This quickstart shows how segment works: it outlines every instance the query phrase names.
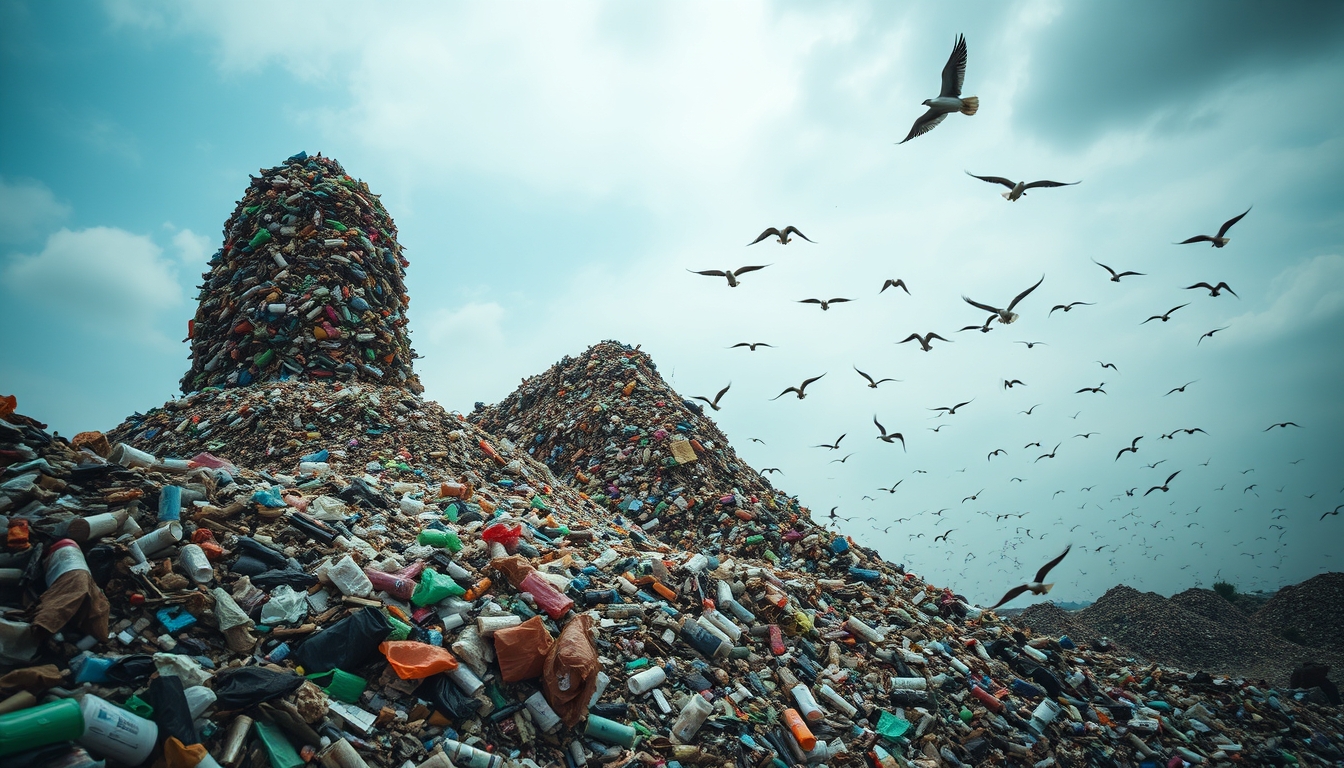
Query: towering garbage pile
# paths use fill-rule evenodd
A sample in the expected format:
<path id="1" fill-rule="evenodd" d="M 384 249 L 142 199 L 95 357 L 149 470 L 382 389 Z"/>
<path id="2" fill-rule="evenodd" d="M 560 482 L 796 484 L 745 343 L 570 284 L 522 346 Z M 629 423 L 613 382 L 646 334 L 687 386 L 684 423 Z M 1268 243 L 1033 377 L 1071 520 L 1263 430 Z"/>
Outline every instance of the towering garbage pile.
<path id="1" fill-rule="evenodd" d="M 788 516 L 806 515 L 796 500 L 775 490 L 767 479 L 740 459 L 723 433 L 698 404 L 677 394 L 662 378 L 648 353 L 614 341 L 603 341 L 575 357 L 566 356 L 546 372 L 529 378 L 497 405 L 479 406 L 468 418 L 487 431 L 506 436 L 550 468 L 558 478 L 584 491 L 595 501 L 672 543 L 709 552 L 748 546 L 778 554 L 780 541 L 771 524 Z"/>
<path id="2" fill-rule="evenodd" d="M 211 387 L 232 387 L 291 378 L 362 380 L 422 390 L 414 371 L 406 314 L 409 299 L 402 279 L 406 261 L 391 217 L 365 183 L 350 177 L 334 159 L 300 153 L 253 178 L 224 229 L 224 244 L 213 256 L 200 293 L 198 311 L 189 326 L 192 364 L 180 383 L 184 393 Z"/>

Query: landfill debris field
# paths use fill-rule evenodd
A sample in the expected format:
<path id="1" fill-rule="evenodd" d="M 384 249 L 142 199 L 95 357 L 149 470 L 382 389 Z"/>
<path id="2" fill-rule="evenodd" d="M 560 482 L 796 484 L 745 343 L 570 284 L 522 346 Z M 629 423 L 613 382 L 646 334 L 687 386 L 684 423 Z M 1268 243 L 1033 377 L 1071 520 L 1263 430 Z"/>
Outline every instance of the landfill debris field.
<path id="1" fill-rule="evenodd" d="M 402 277 L 407 265 L 393 220 L 364 182 L 351 178 L 334 159 L 300 153 L 253 178 L 224 228 L 224 242 L 212 258 L 200 290 L 198 310 L 189 325 L 192 365 L 181 381 L 182 392 L 294 378 L 361 380 L 394 383 L 416 392 L 422 390 L 413 370 L 406 311 L 409 300 Z"/>
<path id="2" fill-rule="evenodd" d="M 1291 592 L 1264 617 L 1236 619 L 1201 593 L 1175 597 L 1168 624 L 1145 622 L 1142 594 L 1119 587 L 1093 607 L 1116 626 L 1127 611 L 1141 633 L 1114 641 L 1085 615 L 1039 607 L 1012 623 L 838 533 L 740 459 L 703 407 L 671 390 L 646 352 L 611 340 L 564 359 L 498 403 L 461 416 L 424 399 L 411 369 L 400 261 L 390 216 L 331 159 L 298 155 L 254 180 L 227 228 L 192 329 L 193 362 L 179 398 L 103 432 L 57 437 L 10 398 L 0 399 L 0 513 L 6 525 L 0 587 L 0 765 L 327 768 L 769 767 L 1146 766 L 1323 766 L 1344 764 L 1344 722 L 1330 669 L 1310 647 L 1261 674 L 1229 673 L 1224 657 L 1199 656 L 1200 632 L 1282 626 L 1329 590 Z M 1283 655 L 1275 634 L 1262 630 L 1256 642 Z"/>

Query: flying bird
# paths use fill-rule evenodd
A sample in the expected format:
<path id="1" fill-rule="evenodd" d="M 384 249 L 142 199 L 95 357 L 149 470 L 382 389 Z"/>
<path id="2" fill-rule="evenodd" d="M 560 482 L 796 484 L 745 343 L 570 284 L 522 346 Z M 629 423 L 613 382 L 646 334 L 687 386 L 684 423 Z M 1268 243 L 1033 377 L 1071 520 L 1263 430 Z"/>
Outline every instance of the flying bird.
<path id="1" fill-rule="evenodd" d="M 890 287 L 896 287 L 900 288 L 910 295 L 908 288 L 902 279 L 886 279 L 879 293 L 883 292 Z"/>
<path id="2" fill-rule="evenodd" d="M 930 131 L 944 120 L 948 113 L 959 112 L 969 116 L 975 114 L 979 106 L 979 99 L 973 96 L 962 98 L 961 94 L 964 81 L 967 56 L 967 49 L 964 35 L 959 35 L 952 52 L 942 71 L 940 92 L 937 98 L 925 100 L 922 104 L 930 108 L 915 121 L 908 135 L 901 144 Z"/>
<path id="3" fill-rule="evenodd" d="M 1031 415 L 1035 408 L 1042 404 L 1035 404 L 1028 409 L 1023 411 L 1018 412 L 1027 415 Z"/>
<path id="4" fill-rule="evenodd" d="M 1046 180 L 1035 181 L 1030 183 L 1021 181 L 1015 182 L 1003 177 L 993 176 L 980 176 L 966 171 L 967 175 L 983 181 L 1008 187 L 1008 192 L 1001 193 L 1006 200 L 1014 202 L 1024 195 L 1027 190 L 1035 188 L 1046 188 L 1067 186 L 1079 184 L 1081 182 L 1064 183 Z"/>
<path id="5" fill-rule="evenodd" d="M 1220 228 L 1216 236 L 1200 235 L 1193 237 L 1176 244 L 1187 244 L 1206 241 L 1211 243 L 1211 247 L 1222 248 L 1230 242 L 1230 238 L 1225 237 L 1227 231 L 1249 213 L 1250 207 L 1247 211 L 1226 221 Z"/>
<path id="6" fill-rule="evenodd" d="M 1013 323 L 1020 316 L 1012 312 L 1013 308 L 1023 299 L 1031 293 L 1043 282 L 1044 275 L 1038 282 L 1020 293 L 1008 304 L 1007 308 L 998 308 L 977 302 L 963 295 L 962 299 L 969 304 L 985 311 L 997 314 L 999 321 L 1005 325 Z"/>
<path id="7" fill-rule="evenodd" d="M 876 389 L 881 383 L 890 382 L 895 382 L 900 383 L 900 381 L 893 378 L 885 378 L 875 381 L 872 376 L 862 371 L 855 366 L 854 370 L 859 373 L 862 377 L 868 381 L 869 388 Z"/>
<path id="8" fill-rule="evenodd" d="M 1016 341 L 1013 343 L 1020 343 L 1026 345 L 1028 349 L 1032 349 L 1037 345 L 1048 345 L 1043 342 L 1035 341 L 1036 342 L 1022 341 Z"/>
<path id="9" fill-rule="evenodd" d="M 895 440 L 900 440 L 904 451 L 906 448 L 905 440 L 902 434 L 898 432 L 888 433 L 874 415 L 873 421 L 880 433 L 876 438 L 890 444 Z"/>
<path id="10" fill-rule="evenodd" d="M 1034 446 L 1039 448 L 1042 445 L 1038 442 L 1031 442 L 1024 446 L 1023 450 Z"/>
<path id="11" fill-rule="evenodd" d="M 782 474 L 782 470 L 778 468 L 774 467 L 769 467 L 761 470 L 761 474 L 772 473 L 778 473 Z"/>
<path id="12" fill-rule="evenodd" d="M 1223 327 L 1217 328 L 1205 333 L 1201 336 L 1197 342 L 1197 345 L 1201 344 L 1204 337 L 1212 338 L 1214 334 L 1220 331 L 1225 330 L 1231 326 L 1225 326 Z"/>
<path id="13" fill-rule="evenodd" d="M 789 244 L 792 240 L 791 235 L 795 234 L 799 237 L 809 242 L 813 242 L 794 226 L 790 225 L 781 230 L 772 227 L 765 230 L 754 240 L 747 245 L 753 245 L 760 242 L 773 235 L 777 237 L 777 242 L 784 245 Z"/>
<path id="14" fill-rule="evenodd" d="M 981 490 L 970 496 L 964 498 L 960 503 L 964 503 L 969 500 L 978 500 L 978 496 L 984 491 L 983 487 Z"/>
<path id="15" fill-rule="evenodd" d="M 1206 282 L 1199 282 L 1183 289 L 1188 290 L 1203 288 L 1209 290 L 1211 297 L 1218 297 L 1221 291 L 1225 290 L 1230 294 L 1238 298 L 1240 297 L 1224 282 L 1220 282 L 1215 285 L 1211 285 Z"/>
<path id="16" fill-rule="evenodd" d="M 894 494 L 897 488 L 903 481 L 903 479 L 898 481 L 888 488 L 879 488 L 876 490 L 888 492 L 890 494 Z"/>
<path id="17" fill-rule="evenodd" d="M 1262 430 L 1266 432 L 1276 427 L 1283 428 L 1290 426 L 1301 428 L 1302 427 L 1294 422 L 1289 421 L 1287 422 L 1277 423 L 1271 425 L 1264 430 Z"/>
<path id="18" fill-rule="evenodd" d="M 840 443 L 847 434 L 847 433 L 840 435 L 833 444 L 821 444 L 812 447 L 820 447 L 827 448 L 833 450 L 838 450 Z"/>
<path id="19" fill-rule="evenodd" d="M 1026 386 L 1025 383 L 1017 379 L 1011 380 L 1004 380 L 1004 389 L 1010 389 L 1015 385 L 1019 385 Z"/>
<path id="20" fill-rule="evenodd" d="M 754 343 L 742 342 L 731 346 L 730 349 L 744 347 L 748 347 L 751 352 L 756 351 L 757 347 L 762 347 L 773 348 L 773 346 L 767 343 L 759 342 Z"/>
<path id="21" fill-rule="evenodd" d="M 1163 459 L 1156 462 L 1150 464 L 1144 465 L 1144 468 L 1154 469 L 1162 463 L 1166 463 L 1167 459 Z"/>
<path id="22" fill-rule="evenodd" d="M 922 337 L 917 333 L 913 333 L 902 341 L 896 343 L 901 344 L 914 340 L 919 342 L 923 351 L 929 351 L 932 349 L 931 344 L 934 339 L 950 343 L 950 341 L 933 332 L 928 332 Z"/>
<path id="23" fill-rule="evenodd" d="M 1040 456 L 1032 463 L 1035 463 L 1044 458 L 1055 458 L 1055 454 L 1060 444 L 1057 444 L 1054 449 L 1050 452 L 1046 454 Z"/>
<path id="24" fill-rule="evenodd" d="M 1095 387 L 1085 387 L 1077 391 L 1076 393 L 1082 393 L 1086 392 L 1095 393 L 1107 394 L 1102 387 L 1104 386 L 1104 381 Z"/>
<path id="25" fill-rule="evenodd" d="M 1179 309 L 1189 305 L 1187 303 L 1172 308 L 1165 313 L 1164 314 L 1152 316 L 1140 324 L 1145 324 L 1150 321 L 1155 320 L 1159 320 L 1165 323 L 1169 321 L 1170 315 Z"/>
<path id="26" fill-rule="evenodd" d="M 1151 488 L 1142 495 L 1146 496 L 1156 490 L 1162 490 L 1164 493 L 1169 491 L 1169 484 L 1173 478 L 1181 472 L 1178 470 L 1169 476 L 1163 484 Z"/>
<path id="27" fill-rule="evenodd" d="M 1076 434 L 1075 433 L 1074 437 L 1081 437 L 1087 440 L 1091 436 L 1099 434 L 1095 432 L 1089 432 Z"/>
<path id="28" fill-rule="evenodd" d="M 1097 363 L 1104 369 L 1109 368 L 1118 372 L 1118 368 L 1113 363 L 1109 363 L 1098 360 Z"/>
<path id="29" fill-rule="evenodd" d="M 1105 270 L 1111 274 L 1110 281 L 1120 283 L 1121 278 L 1127 276 L 1143 276 L 1146 274 L 1132 271 L 1126 271 L 1118 273 L 1112 268 L 1093 259 L 1092 258 L 1093 263 L 1105 269 Z"/>
<path id="30" fill-rule="evenodd" d="M 958 332 L 971 331 L 979 331 L 983 333 L 987 333 L 993 330 L 991 323 L 998 316 L 990 314 L 983 325 L 972 324 L 959 329 Z"/>
<path id="31" fill-rule="evenodd" d="M 731 383 L 718 392 L 712 400 L 702 396 L 693 396 L 692 399 L 704 401 L 704 402 L 708 403 L 712 410 L 717 411 L 722 410 L 718 404 L 723 395 L 730 389 Z"/>
<path id="32" fill-rule="evenodd" d="M 1037 573 L 1032 582 L 1015 587 L 1009 590 L 998 603 L 990 607 L 990 610 L 996 609 L 1025 592 L 1029 591 L 1036 595 L 1046 594 L 1052 589 L 1053 583 L 1049 584 L 1043 583 L 1049 572 L 1062 561 L 1072 548 L 1070 544 L 1058 557 L 1045 564 Z M 1098 547 L 1098 551 L 1102 548 Z"/>
<path id="33" fill-rule="evenodd" d="M 752 437 L 751 436 L 750 441 L 758 443 L 765 445 L 765 441 L 762 440 L 758 438 Z"/>
<path id="34" fill-rule="evenodd" d="M 1340 510 L 1344 509 L 1344 505 L 1338 506 L 1332 511 L 1325 512 L 1319 519 L 1323 521 L 1326 516 L 1337 516 L 1340 514 Z"/>
<path id="35" fill-rule="evenodd" d="M 1003 449 L 996 449 L 988 454 L 987 461 L 991 460 L 994 455 L 1006 455 L 1006 451 Z"/>
<path id="36" fill-rule="evenodd" d="M 800 400 L 805 398 L 805 390 L 807 386 L 825 376 L 824 372 L 822 375 L 804 380 L 800 386 L 788 388 L 771 400 L 778 399 L 787 393 L 794 392 Z"/>
<path id="37" fill-rule="evenodd" d="M 942 424 L 935 428 L 925 428 L 930 431 L 934 431 L 936 433 L 938 432 L 947 425 L 946 424 Z"/>
<path id="38" fill-rule="evenodd" d="M 1164 395 L 1164 397 L 1176 392 L 1184 393 L 1186 388 L 1190 385 L 1197 382 L 1199 380 L 1193 380 L 1184 385 L 1174 388 Z"/>
<path id="39" fill-rule="evenodd" d="M 1142 435 L 1133 439 L 1130 446 L 1122 449 L 1117 453 L 1116 460 L 1125 452 L 1137 453 L 1137 442 L 1142 439 Z"/>
<path id="40" fill-rule="evenodd" d="M 1052 315 L 1054 311 L 1061 310 L 1067 313 L 1075 306 L 1089 306 L 1094 305 L 1094 303 L 1082 302 L 1070 302 L 1072 303 L 1056 305 L 1051 309 L 1047 316 Z"/>
<path id="41" fill-rule="evenodd" d="M 935 542 L 940 540 L 946 542 L 948 535 L 957 529 L 950 529 L 943 534 L 939 536 L 935 536 L 934 539 Z"/>
<path id="42" fill-rule="evenodd" d="M 847 462 L 848 458 L 852 457 L 855 454 L 851 453 L 842 458 L 831 460 L 830 463 L 843 463 Z"/>
<path id="43" fill-rule="evenodd" d="M 726 277 L 729 287 L 736 288 L 739 284 L 737 277 L 743 274 L 763 269 L 769 265 L 758 265 L 754 266 L 746 266 L 733 270 L 706 270 L 702 271 L 686 270 L 695 274 L 706 276 Z"/>
<path id="44" fill-rule="evenodd" d="M 958 409 L 974 401 L 974 397 L 971 401 L 967 401 L 959 403 L 951 407 L 942 407 L 930 408 L 926 410 L 939 411 L 944 411 L 944 415 L 954 415 Z"/>
<path id="45" fill-rule="evenodd" d="M 813 298 L 803 300 L 799 300 L 798 303 L 818 304 L 823 311 L 827 311 L 831 304 L 849 302 L 854 300 L 846 298 L 833 298 L 826 300 L 824 300 Z"/>

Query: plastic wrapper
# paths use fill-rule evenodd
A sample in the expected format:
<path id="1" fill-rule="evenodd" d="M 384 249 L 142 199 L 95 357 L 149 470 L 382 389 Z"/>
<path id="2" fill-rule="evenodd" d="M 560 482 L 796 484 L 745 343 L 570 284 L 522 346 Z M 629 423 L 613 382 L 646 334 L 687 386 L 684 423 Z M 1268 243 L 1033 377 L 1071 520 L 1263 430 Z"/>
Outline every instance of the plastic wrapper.
<path id="1" fill-rule="evenodd" d="M 295 652 L 296 661 L 309 673 L 326 671 L 335 668 L 350 670 L 358 669 L 377 653 L 379 644 L 391 633 L 392 628 L 384 614 L 377 609 L 365 607 L 348 617 L 337 622 L 308 638 Z"/>
<path id="2" fill-rule="evenodd" d="M 597 686 L 597 674 L 601 668 L 596 648 L 589 634 L 593 620 L 588 614 L 579 614 L 566 624 L 548 654 L 543 669 L 543 688 L 547 701 L 560 717 L 567 727 L 572 727 L 585 717 L 589 701 Z"/>
<path id="3" fill-rule="evenodd" d="M 502 680 L 508 684 L 534 678 L 542 674 L 549 653 L 554 641 L 539 615 L 530 619 L 517 626 L 496 631 L 492 637 Z"/>
<path id="4" fill-rule="evenodd" d="M 449 650 L 441 647 L 413 641 L 386 641 L 380 644 L 379 648 L 396 674 L 403 679 L 423 679 L 442 672 L 449 672 L 457 669 L 458 663 Z"/>

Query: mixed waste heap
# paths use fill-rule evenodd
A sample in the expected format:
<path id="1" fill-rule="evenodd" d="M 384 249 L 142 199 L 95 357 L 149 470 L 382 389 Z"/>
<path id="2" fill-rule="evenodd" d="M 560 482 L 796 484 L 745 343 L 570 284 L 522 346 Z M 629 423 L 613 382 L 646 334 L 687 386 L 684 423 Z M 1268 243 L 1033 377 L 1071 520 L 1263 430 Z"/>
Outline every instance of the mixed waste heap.
<path id="1" fill-rule="evenodd" d="M 300 153 L 254 177 L 224 228 L 224 243 L 212 258 L 200 290 L 198 311 L 189 325 L 192 365 L 181 381 L 182 392 L 293 378 L 360 380 L 395 384 L 417 392 L 422 389 L 414 373 L 406 314 L 409 299 L 402 279 L 406 261 L 391 217 L 365 183 L 350 177 L 336 160 Z"/>
<path id="2" fill-rule="evenodd" d="M 712 422 L 663 383 L 647 354 L 607 341 L 529 381 L 505 402 L 464 419 L 420 398 L 408 384 L 304 376 L 201 391 L 132 418 L 112 432 L 57 438 L 0 400 L 0 507 L 7 533 L 0 573 L 0 763 L 80 768 L 99 764 L 195 766 L 498 768 L 667 766 L 941 768 L 947 766 L 1332 765 L 1344 760 L 1335 690 L 1319 669 L 1302 671 L 1292 689 L 1139 662 L 1112 647 L 1019 629 L 811 521 L 807 510 L 740 461 Z M 193 343 L 210 346 L 232 330 L 221 326 Z"/>

